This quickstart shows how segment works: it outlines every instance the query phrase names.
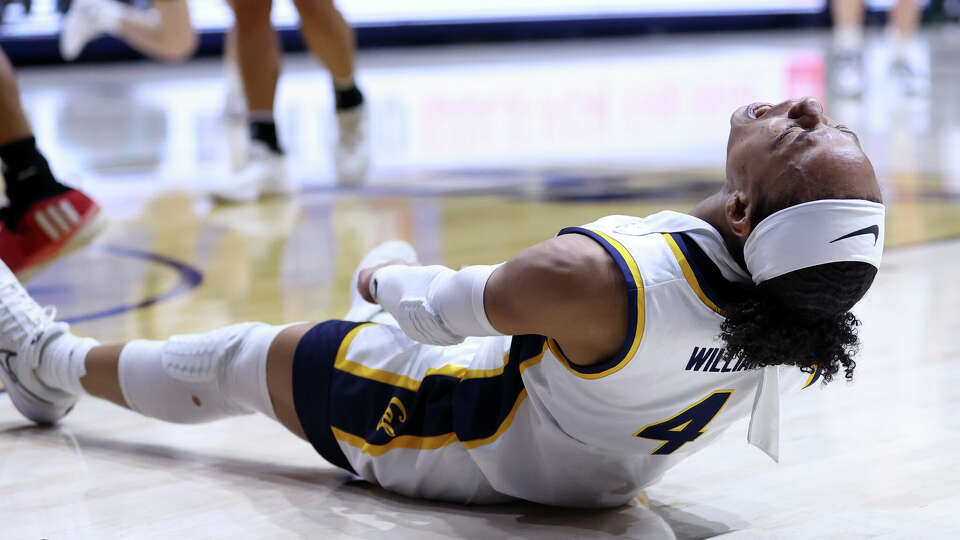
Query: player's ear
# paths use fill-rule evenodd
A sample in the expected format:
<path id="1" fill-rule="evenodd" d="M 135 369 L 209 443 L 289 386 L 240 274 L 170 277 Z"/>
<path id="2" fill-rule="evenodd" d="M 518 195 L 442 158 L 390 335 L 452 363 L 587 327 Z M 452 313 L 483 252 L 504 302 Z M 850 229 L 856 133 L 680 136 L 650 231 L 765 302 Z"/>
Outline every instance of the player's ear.
<path id="1" fill-rule="evenodd" d="M 744 192 L 740 191 L 734 191 L 729 193 L 725 202 L 724 209 L 725 217 L 732 232 L 744 242 L 751 231 L 753 226 L 749 217 L 752 210 L 752 205 Z"/>

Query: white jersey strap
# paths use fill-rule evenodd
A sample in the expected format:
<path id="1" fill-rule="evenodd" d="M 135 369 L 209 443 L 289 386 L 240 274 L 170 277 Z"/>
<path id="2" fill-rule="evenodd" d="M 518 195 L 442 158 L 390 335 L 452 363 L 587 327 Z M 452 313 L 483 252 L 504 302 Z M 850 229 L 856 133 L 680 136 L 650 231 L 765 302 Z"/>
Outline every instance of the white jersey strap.
<path id="1" fill-rule="evenodd" d="M 777 366 L 763 367 L 754 400 L 748 432 L 748 442 L 761 450 L 775 461 L 779 463 L 779 438 L 780 416 L 779 371 Z"/>

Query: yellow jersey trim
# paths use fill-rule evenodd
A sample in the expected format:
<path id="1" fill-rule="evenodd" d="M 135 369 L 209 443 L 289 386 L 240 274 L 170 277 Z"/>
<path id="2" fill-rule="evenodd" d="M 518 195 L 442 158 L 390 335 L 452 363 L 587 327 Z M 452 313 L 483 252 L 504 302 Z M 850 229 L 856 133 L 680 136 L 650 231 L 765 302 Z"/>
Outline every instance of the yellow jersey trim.
<path id="1" fill-rule="evenodd" d="M 811 386 L 819 377 L 822 373 L 818 365 L 813 365 L 813 372 L 809 374 L 809 376 L 807 380 L 801 389 L 805 389 Z"/>
<path id="2" fill-rule="evenodd" d="M 683 274 L 686 280 L 697 296 L 706 306 L 718 314 L 723 315 L 723 311 L 713 302 L 709 298 L 702 289 L 688 261 L 680 248 L 670 234 L 662 234 L 663 237 L 669 246 L 680 266 Z"/>
<path id="3" fill-rule="evenodd" d="M 360 449 L 361 453 L 365 453 L 375 457 L 383 455 L 391 450 L 401 448 L 419 450 L 430 450 L 442 448 L 458 441 L 455 433 L 448 433 L 436 436 L 424 437 L 404 435 L 399 435 L 383 445 L 370 444 L 361 437 L 345 432 L 331 425 L 331 430 L 337 440 L 341 441 Z"/>
<path id="4" fill-rule="evenodd" d="M 585 373 L 574 368 L 559 348 L 558 344 L 552 339 L 546 340 L 551 351 L 561 364 L 571 373 L 580 378 L 587 379 L 599 379 L 618 372 L 626 366 L 636 353 L 642 340 L 645 326 L 645 302 L 643 281 L 636 261 L 627 249 L 618 241 L 612 237 L 600 231 L 593 229 L 581 229 L 594 233 L 619 253 L 629 269 L 635 283 L 637 292 L 636 305 L 637 312 L 636 317 L 636 328 L 627 330 L 633 332 L 631 346 L 620 361 L 615 365 L 601 372 L 593 373 Z M 577 229 L 573 229 L 574 234 Z"/>
<path id="5" fill-rule="evenodd" d="M 350 331 L 342 341 L 334 364 L 334 368 L 353 375 L 413 391 L 418 391 L 423 379 L 416 379 L 388 371 L 368 367 L 346 359 L 347 350 L 358 332 L 372 324 L 366 324 L 357 327 Z M 443 375 L 463 379 L 495 377 L 503 373 L 509 356 L 505 356 L 503 365 L 497 368 L 476 370 L 460 366 L 450 365 L 428 369 L 424 375 L 424 378 L 431 375 Z"/>

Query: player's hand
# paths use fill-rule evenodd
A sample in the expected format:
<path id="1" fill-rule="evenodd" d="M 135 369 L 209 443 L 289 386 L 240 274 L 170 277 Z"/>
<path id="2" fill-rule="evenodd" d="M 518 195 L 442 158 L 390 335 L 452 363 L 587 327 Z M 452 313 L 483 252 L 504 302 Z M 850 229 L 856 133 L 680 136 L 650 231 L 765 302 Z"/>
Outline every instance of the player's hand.
<path id="1" fill-rule="evenodd" d="M 358 290 L 363 299 L 371 303 L 377 303 L 370 293 L 370 282 L 375 272 L 381 268 L 388 266 L 398 265 L 411 266 L 421 266 L 420 262 L 411 262 L 401 259 L 395 259 L 373 267 L 361 270 L 358 276 Z"/>

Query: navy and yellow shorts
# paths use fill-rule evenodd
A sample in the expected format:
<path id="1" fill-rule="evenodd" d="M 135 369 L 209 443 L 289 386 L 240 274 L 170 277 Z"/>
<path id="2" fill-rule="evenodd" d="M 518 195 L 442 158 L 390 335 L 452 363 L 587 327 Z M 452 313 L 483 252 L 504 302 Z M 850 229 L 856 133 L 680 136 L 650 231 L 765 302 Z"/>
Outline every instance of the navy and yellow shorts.
<path id="1" fill-rule="evenodd" d="M 513 499 L 494 490 L 468 451 L 497 439 L 508 427 L 525 393 L 519 370 L 510 368 L 510 337 L 470 338 L 460 345 L 445 347 L 424 345 L 411 340 L 396 326 L 328 320 L 307 332 L 298 344 L 293 367 L 293 391 L 297 415 L 309 441 L 327 461 L 389 490 L 412 496 L 466 503 L 502 502 Z"/>

